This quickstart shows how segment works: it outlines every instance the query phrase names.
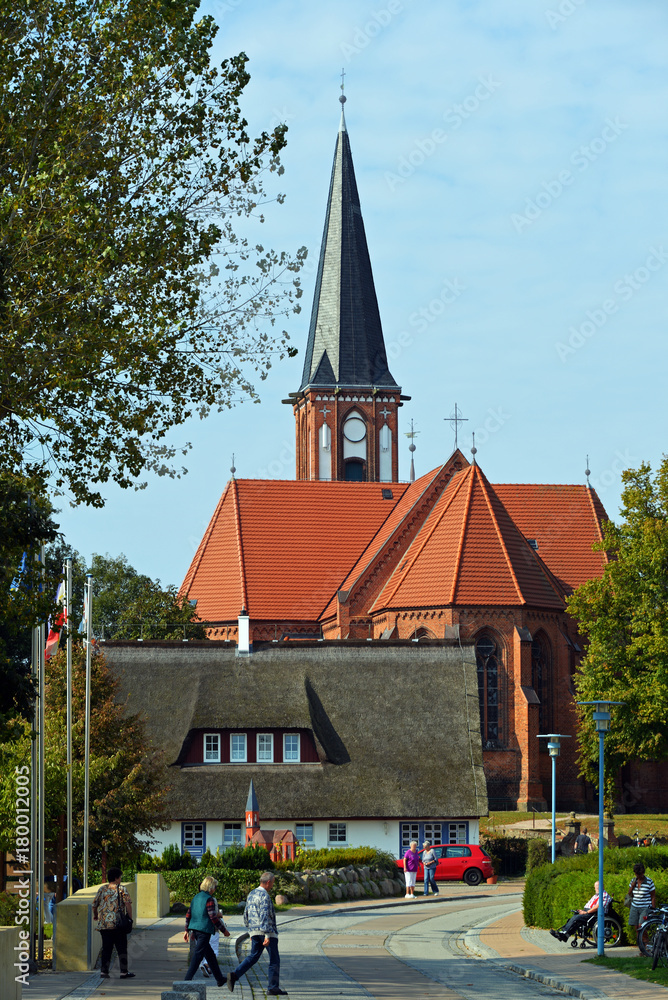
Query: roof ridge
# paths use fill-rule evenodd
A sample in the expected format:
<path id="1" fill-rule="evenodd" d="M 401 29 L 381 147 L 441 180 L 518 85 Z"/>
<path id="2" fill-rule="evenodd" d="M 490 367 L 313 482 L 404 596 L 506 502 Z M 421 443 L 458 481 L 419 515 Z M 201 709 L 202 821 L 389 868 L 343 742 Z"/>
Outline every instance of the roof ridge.
<path id="1" fill-rule="evenodd" d="M 235 521 L 238 549 L 240 576 L 240 580 L 242 595 L 242 607 L 249 613 L 247 594 L 246 576 L 241 527 L 240 510 L 237 480 L 232 479 L 232 489 Z"/>
<path id="2" fill-rule="evenodd" d="M 594 490 L 590 487 L 584 487 L 593 516 L 595 525 L 595 529 L 600 541 L 603 541 L 603 536 L 595 504 L 593 499 L 593 495 L 600 500 Z M 607 554 L 602 549 L 604 557 L 607 562 Z"/>
<path id="3" fill-rule="evenodd" d="M 469 481 L 470 479 L 469 491 L 462 520 L 461 533 L 454 566 L 453 568 L 452 587 L 450 597 L 450 602 L 453 606 L 456 602 L 456 594 L 460 567 L 463 554 L 464 544 L 468 522 L 475 475 L 474 471 L 478 465 L 469 465 Z"/>
<path id="4" fill-rule="evenodd" d="M 226 484 L 213 515 L 210 520 L 204 535 L 181 586 L 179 590 L 179 595 L 182 593 L 188 594 L 188 590 L 200 565 L 207 547 L 207 543 L 219 518 L 225 498 L 230 488 L 231 480 Z"/>
<path id="5" fill-rule="evenodd" d="M 382 554 L 396 538 L 401 528 L 405 526 L 408 519 L 434 482 L 447 463 L 439 468 L 435 469 L 431 479 L 425 486 L 409 509 L 386 540 L 380 551 L 374 550 L 367 562 L 348 589 L 348 597 L 360 581 L 374 565 L 382 558 Z M 365 552 L 369 549 L 392 515 L 403 500 L 413 484 L 410 484 L 408 488 L 397 500 L 367 546 Z M 333 599 L 330 597 L 320 613 L 319 618 L 324 614 Z M 347 579 L 350 569 L 343 578 L 342 583 Z M 426 473 L 420 479 L 430 474 Z"/>
<path id="6" fill-rule="evenodd" d="M 386 602 L 391 601 L 401 582 L 405 579 L 437 528 L 445 514 L 458 494 L 462 484 L 466 477 L 462 476 L 460 483 L 456 484 L 451 497 L 447 498 L 443 510 L 433 519 L 433 523 L 426 532 L 425 529 L 434 514 L 438 502 L 427 517 L 422 527 L 409 547 L 409 551 L 415 547 L 411 557 L 407 561 L 397 579 L 392 591 L 387 593 Z M 446 495 L 448 488 L 459 475 L 460 470 L 452 475 L 445 487 L 445 491 L 442 496 Z"/>
<path id="7" fill-rule="evenodd" d="M 486 503 L 491 514 L 497 535 L 501 544 L 510 573 L 517 593 L 521 603 L 527 603 L 516 575 L 512 560 L 509 553 L 504 535 L 501 528 L 488 492 L 485 488 L 485 484 L 504 510 L 503 505 L 492 489 L 484 474 L 479 470 L 481 484 Z M 514 523 L 508 514 L 511 523 Z"/>

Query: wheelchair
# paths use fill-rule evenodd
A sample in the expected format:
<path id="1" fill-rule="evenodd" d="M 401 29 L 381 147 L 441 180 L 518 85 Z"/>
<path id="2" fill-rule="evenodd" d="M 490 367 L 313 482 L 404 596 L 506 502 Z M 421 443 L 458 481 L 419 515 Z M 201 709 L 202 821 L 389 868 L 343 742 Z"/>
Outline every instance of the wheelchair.
<path id="1" fill-rule="evenodd" d="M 598 912 L 588 917 L 572 933 L 570 944 L 572 948 L 578 948 L 597 947 L 598 939 Z M 611 905 L 605 910 L 604 925 L 604 947 L 615 947 L 622 943 L 623 938 L 622 921 Z M 573 914 L 579 913 L 577 910 L 573 910 Z"/>

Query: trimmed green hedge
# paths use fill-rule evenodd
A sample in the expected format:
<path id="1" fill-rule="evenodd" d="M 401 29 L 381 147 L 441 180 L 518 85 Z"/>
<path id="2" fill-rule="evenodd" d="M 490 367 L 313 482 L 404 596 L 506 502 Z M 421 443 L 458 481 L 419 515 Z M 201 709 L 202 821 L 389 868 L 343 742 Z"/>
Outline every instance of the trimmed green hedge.
<path id="1" fill-rule="evenodd" d="M 278 871 L 290 871 L 319 870 L 327 868 L 338 868 L 350 865 L 371 867 L 391 871 L 396 867 L 396 861 L 392 855 L 369 846 L 363 846 L 355 848 L 335 848 L 301 851 L 295 859 L 277 862 L 275 866 Z"/>
<path id="2" fill-rule="evenodd" d="M 175 894 L 171 902 L 179 902 L 189 906 L 192 899 L 199 891 L 200 884 L 207 875 L 213 876 L 219 882 L 215 894 L 218 901 L 239 902 L 245 899 L 249 892 L 259 884 L 258 872 L 254 870 L 230 869 L 213 868 L 206 870 L 200 868 L 193 870 L 182 870 L 162 873 L 171 893 Z M 275 885 L 273 895 L 277 892 Z"/>
<path id="3" fill-rule="evenodd" d="M 559 859 L 553 864 L 547 864 L 535 869 L 528 875 L 524 891 L 523 908 L 525 925 L 545 928 L 560 927 L 571 915 L 572 909 L 581 907 L 594 893 L 594 883 L 598 877 L 598 852 Z M 668 847 L 638 849 L 607 849 L 604 853 L 605 889 L 617 902 L 613 907 L 624 921 L 628 941 L 633 940 L 628 925 L 628 910 L 621 904 L 633 876 L 633 863 L 642 860 L 648 875 L 655 881 L 657 903 L 668 900 Z"/>

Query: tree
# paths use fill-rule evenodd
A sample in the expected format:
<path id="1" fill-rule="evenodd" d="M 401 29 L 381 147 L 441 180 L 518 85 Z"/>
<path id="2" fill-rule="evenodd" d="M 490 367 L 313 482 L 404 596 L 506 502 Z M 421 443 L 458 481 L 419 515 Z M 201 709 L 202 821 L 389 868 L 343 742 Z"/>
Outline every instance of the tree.
<path id="1" fill-rule="evenodd" d="M 35 560 L 41 541 L 49 542 L 55 538 L 58 526 L 53 520 L 53 510 L 44 493 L 42 481 L 17 475 L 5 470 L 0 472 L 0 741 L 15 732 L 18 718 L 32 719 L 34 690 L 31 678 L 31 630 L 51 612 L 56 581 L 48 574 L 42 578 L 41 568 Z"/>
<path id="2" fill-rule="evenodd" d="M 82 617 L 84 592 L 87 572 L 93 576 L 93 610 L 92 619 L 93 635 L 99 639 L 161 639 L 206 638 L 206 631 L 197 614 L 196 609 L 187 599 L 179 597 L 177 588 L 171 585 L 163 587 L 160 581 L 139 573 L 132 567 L 124 554 L 116 556 L 94 554 L 89 568 L 78 552 L 70 549 L 62 542 L 51 547 L 47 554 L 47 564 L 55 576 L 59 576 L 65 560 L 68 556 L 72 558 L 72 621 L 75 631 Z"/>
<path id="3" fill-rule="evenodd" d="M 607 552 L 610 558 L 601 579 L 592 580 L 579 587 L 568 601 L 569 612 L 575 617 L 589 644 L 575 683 L 579 700 L 607 699 L 626 703 L 613 710 L 613 723 L 605 741 L 606 797 L 609 805 L 614 797 L 614 779 L 620 767 L 632 759 L 653 760 L 667 757 L 668 750 L 668 457 L 653 478 L 649 464 L 623 472 L 622 524 L 607 522 L 598 548 Z M 580 711 L 580 759 L 584 775 L 598 783 L 598 739 L 594 730 L 591 709 Z"/>
<path id="4" fill-rule="evenodd" d="M 109 853 L 122 864 L 150 848 L 152 831 L 164 828 L 168 790 L 162 783 L 162 752 L 148 742 L 142 718 L 135 714 L 126 714 L 124 706 L 115 702 L 119 684 L 107 667 L 103 653 L 98 652 L 92 657 L 91 676 L 90 800 L 90 849 Z M 45 712 L 46 793 L 45 797 L 46 839 L 55 844 L 60 819 L 66 808 L 66 658 L 62 651 L 48 661 Z M 73 767 L 74 837 L 80 857 L 83 838 L 85 653 L 82 645 L 73 649 Z M 15 801 L 14 768 L 30 762 L 30 727 L 26 723 L 21 740 L 0 745 L 0 849 L 11 850 L 13 846 Z"/>
<path id="5" fill-rule="evenodd" d="M 266 172 L 281 172 L 279 154 L 285 143 L 285 125 L 251 139 L 238 103 L 249 80 L 244 53 L 212 66 L 209 54 L 217 29 L 211 17 L 196 18 L 198 0 L 17 0 L 0 15 L 0 239 L 0 464 L 10 469 L 55 469 L 55 486 L 90 504 L 103 505 L 97 485 L 111 480 L 126 488 L 147 469 L 176 476 L 172 463 L 179 449 L 164 441 L 169 431 L 191 417 L 230 406 L 240 394 L 254 397 L 253 372 L 263 379 L 274 357 L 293 353 L 286 331 L 273 333 L 275 317 L 299 310 L 299 268 L 306 252 L 303 248 L 294 257 L 266 249 L 234 231 L 250 216 L 261 217 Z"/>

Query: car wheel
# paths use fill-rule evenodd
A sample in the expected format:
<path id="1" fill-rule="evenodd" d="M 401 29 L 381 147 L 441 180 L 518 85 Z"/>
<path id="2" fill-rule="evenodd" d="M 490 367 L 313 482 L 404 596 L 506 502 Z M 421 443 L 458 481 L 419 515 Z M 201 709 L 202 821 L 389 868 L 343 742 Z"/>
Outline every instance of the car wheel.
<path id="1" fill-rule="evenodd" d="M 480 884 L 482 882 L 483 878 L 482 872 L 476 868 L 470 868 L 464 872 L 464 880 L 468 885 L 473 886 Z"/>

